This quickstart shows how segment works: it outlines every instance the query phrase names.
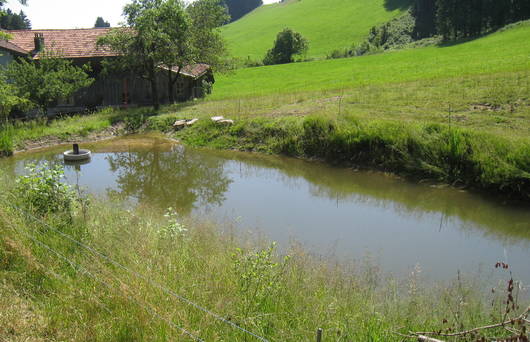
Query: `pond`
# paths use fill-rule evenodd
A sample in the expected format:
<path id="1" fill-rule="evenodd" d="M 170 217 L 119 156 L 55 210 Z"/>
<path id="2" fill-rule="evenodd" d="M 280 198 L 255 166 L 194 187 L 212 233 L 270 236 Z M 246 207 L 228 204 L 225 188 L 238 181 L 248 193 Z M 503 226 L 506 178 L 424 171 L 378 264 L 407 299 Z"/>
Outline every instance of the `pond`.
<path id="1" fill-rule="evenodd" d="M 403 277 L 419 266 L 426 277 L 434 280 L 455 278 L 458 271 L 480 275 L 490 280 L 506 279 L 507 274 L 493 268 L 497 261 L 508 262 L 515 277 L 530 284 L 530 205 L 507 203 L 470 192 L 437 185 L 410 182 L 380 172 L 360 171 L 290 158 L 249 153 L 188 148 L 160 136 L 139 135 L 82 146 L 93 151 L 91 163 L 79 166 L 65 166 L 67 181 L 73 185 L 78 184 L 92 194 L 123 200 L 130 205 L 147 205 L 162 212 L 170 206 L 181 214 L 227 222 L 241 230 L 276 241 L 284 247 L 295 241 L 312 253 L 349 260 L 371 260 L 386 273 Z M 25 164 L 45 161 L 61 163 L 65 145 L 21 154 L 0 160 L 0 167 L 10 175 L 23 174 Z"/>

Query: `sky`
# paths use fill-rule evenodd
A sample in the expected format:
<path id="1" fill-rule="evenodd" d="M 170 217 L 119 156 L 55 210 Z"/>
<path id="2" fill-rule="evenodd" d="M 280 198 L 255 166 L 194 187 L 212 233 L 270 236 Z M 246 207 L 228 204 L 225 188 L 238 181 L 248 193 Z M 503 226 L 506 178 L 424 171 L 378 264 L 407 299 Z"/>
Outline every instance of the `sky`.
<path id="1" fill-rule="evenodd" d="M 28 0 L 28 5 L 24 6 L 20 5 L 17 0 L 9 0 L 6 7 L 18 13 L 22 9 L 30 20 L 34 29 L 48 29 L 79 28 L 92 28 L 98 16 L 101 16 L 113 26 L 117 26 L 123 19 L 121 16 L 123 7 L 130 0 Z M 264 0 L 265 4 L 276 2 L 278 0 Z"/>

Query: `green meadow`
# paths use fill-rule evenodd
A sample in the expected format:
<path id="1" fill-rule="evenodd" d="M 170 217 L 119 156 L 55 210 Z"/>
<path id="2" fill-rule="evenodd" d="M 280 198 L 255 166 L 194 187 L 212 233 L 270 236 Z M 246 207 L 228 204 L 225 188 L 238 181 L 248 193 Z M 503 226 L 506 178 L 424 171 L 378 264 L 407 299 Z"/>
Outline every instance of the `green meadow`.
<path id="1" fill-rule="evenodd" d="M 472 41 L 465 41 L 444 45 L 410 49 L 360 57 L 250 68 L 240 69 L 231 74 L 218 76 L 211 99 L 218 99 L 234 97 L 250 97 L 269 94 L 327 90 L 334 89 L 348 89 L 363 85 L 371 85 L 454 77 L 510 71 L 530 70 L 530 45 L 528 41 L 530 34 L 530 22 L 524 22 L 516 26 Z"/>
<path id="2" fill-rule="evenodd" d="M 299 32 L 308 39 L 310 46 L 307 56 L 320 58 L 325 56 L 334 50 L 348 48 L 355 43 L 360 43 L 368 33 L 370 28 L 383 23 L 398 15 L 408 8 L 409 0 L 329 0 L 325 1 L 315 0 L 289 0 L 281 3 L 262 6 L 233 23 L 226 26 L 222 29 L 223 35 L 227 41 L 230 53 L 234 56 L 254 61 L 261 60 L 264 56 L 267 50 L 271 48 L 274 40 L 278 32 L 287 27 Z"/>

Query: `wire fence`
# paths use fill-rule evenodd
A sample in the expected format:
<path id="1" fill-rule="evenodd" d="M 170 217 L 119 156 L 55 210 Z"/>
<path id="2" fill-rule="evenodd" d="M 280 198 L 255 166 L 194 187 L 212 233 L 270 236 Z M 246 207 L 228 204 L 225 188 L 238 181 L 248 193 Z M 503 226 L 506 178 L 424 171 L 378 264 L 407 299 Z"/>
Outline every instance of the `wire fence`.
<path id="1" fill-rule="evenodd" d="M 270 342 L 269 340 L 244 328 L 214 312 L 196 303 L 142 274 L 131 269 L 84 243 L 77 240 L 76 239 L 19 207 L 13 203 L 8 203 L 4 201 L 4 203 L 35 222 L 45 227 L 96 256 L 121 269 L 133 276 L 144 281 L 151 286 L 160 290 L 166 294 L 202 312 L 231 327 L 251 336 L 260 341 L 265 342 Z M 70 264 L 78 273 L 78 269 L 85 269 L 83 273 L 106 286 L 112 289 L 112 286 L 98 278 L 83 267 L 74 262 L 47 245 L 30 234 L 17 230 L 20 233 L 24 235 L 50 252 L 55 254 L 60 258 Z M 139 302 L 133 297 L 127 296 L 133 301 L 156 317 L 163 320 L 173 328 L 180 331 L 196 341 L 204 341 L 187 330 L 166 319 L 158 314 L 155 310 Z"/>

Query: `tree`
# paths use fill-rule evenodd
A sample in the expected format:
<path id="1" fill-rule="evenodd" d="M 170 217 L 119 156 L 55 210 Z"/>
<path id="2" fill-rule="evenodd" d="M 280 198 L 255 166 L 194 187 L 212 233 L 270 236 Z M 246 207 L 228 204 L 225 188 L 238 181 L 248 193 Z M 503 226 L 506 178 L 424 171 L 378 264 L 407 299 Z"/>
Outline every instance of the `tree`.
<path id="1" fill-rule="evenodd" d="M 261 5 L 263 5 L 263 0 L 224 0 L 224 4 L 225 4 L 231 17 L 231 21 L 237 20 Z"/>
<path id="2" fill-rule="evenodd" d="M 265 65 L 290 63 L 293 62 L 293 55 L 302 54 L 306 52 L 309 46 L 307 40 L 300 34 L 288 28 L 286 28 L 278 34 L 275 42 L 273 48 L 268 51 L 263 61 Z"/>
<path id="3" fill-rule="evenodd" d="M 119 57 L 113 60 L 107 60 L 105 64 L 106 69 L 117 71 L 129 71 L 150 82 L 152 104 L 155 110 L 159 109 L 160 103 L 157 79 L 157 75 L 160 68 L 167 65 L 168 61 L 173 61 L 175 53 L 174 49 L 184 48 L 185 40 L 175 40 L 175 37 L 185 37 L 182 33 L 187 30 L 189 20 L 184 10 L 182 2 L 178 0 L 133 0 L 133 2 L 125 6 L 124 11 L 127 27 L 114 29 L 98 40 L 98 45 L 108 47 L 118 53 Z"/>
<path id="4" fill-rule="evenodd" d="M 127 19 L 127 27 L 112 30 L 106 35 L 98 40 L 98 45 L 108 47 L 118 53 L 119 57 L 105 62 L 107 70 L 128 71 L 151 82 L 152 103 L 154 108 L 158 110 L 160 103 L 157 81 L 158 74 L 161 69 L 166 69 L 168 76 L 168 87 L 169 101 L 174 103 L 173 88 L 183 68 L 187 65 L 200 61 L 213 63 L 225 48 L 220 34 L 214 29 L 227 20 L 226 11 L 220 4 L 218 0 L 198 0 L 187 9 L 181 0 L 135 0 L 124 8 L 124 15 Z"/>
<path id="5" fill-rule="evenodd" d="M 432 36 L 436 34 L 436 0 L 416 0 L 412 8 L 412 15 L 415 20 L 414 36 L 416 39 L 420 39 Z"/>
<path id="6" fill-rule="evenodd" d="M 29 99 L 33 105 L 32 107 L 36 107 L 40 110 L 42 114 L 47 115 L 49 106 L 59 99 L 69 97 L 82 88 L 90 86 L 94 80 L 87 74 L 89 70 L 88 66 L 81 68 L 73 65 L 71 61 L 61 58 L 53 53 L 43 52 L 39 60 L 27 60 L 23 59 L 10 63 L 5 72 L 7 77 L 13 85 L 16 90 L 16 96 Z"/>
<path id="7" fill-rule="evenodd" d="M 13 109 L 18 108 L 16 109 L 24 110 L 30 107 L 29 101 L 27 98 L 18 96 L 16 89 L 13 84 L 7 83 L 5 75 L 0 75 L 0 118 L 2 122 L 0 122 L 0 126 L 5 122 L 7 122 L 9 116 Z"/>
<path id="8" fill-rule="evenodd" d="M 105 21 L 102 17 L 97 17 L 94 27 L 95 28 L 107 28 L 111 26 L 109 22 Z"/>
<path id="9" fill-rule="evenodd" d="M 13 13 L 9 8 L 0 18 L 0 28 L 7 30 L 14 30 L 31 29 L 31 22 L 22 10 L 19 14 Z"/>
<path id="10" fill-rule="evenodd" d="M 0 0 L 0 17 L 4 17 L 6 14 L 6 12 L 2 8 L 7 1 L 8 0 Z M 0 39 L 3 40 L 7 40 L 11 39 L 11 37 L 8 33 L 0 31 Z M 23 20 L 27 20 L 27 23 L 31 26 L 29 22 L 29 18 L 28 20 L 25 15 L 21 10 L 21 15 L 23 15 Z M 23 5 L 26 5 L 28 1 L 24 0 L 19 0 L 17 1 Z"/>

